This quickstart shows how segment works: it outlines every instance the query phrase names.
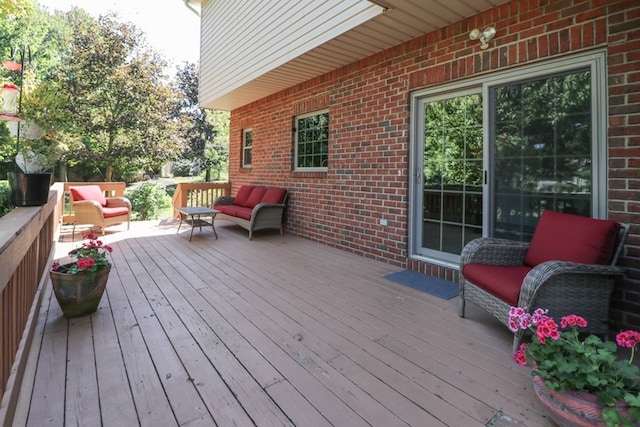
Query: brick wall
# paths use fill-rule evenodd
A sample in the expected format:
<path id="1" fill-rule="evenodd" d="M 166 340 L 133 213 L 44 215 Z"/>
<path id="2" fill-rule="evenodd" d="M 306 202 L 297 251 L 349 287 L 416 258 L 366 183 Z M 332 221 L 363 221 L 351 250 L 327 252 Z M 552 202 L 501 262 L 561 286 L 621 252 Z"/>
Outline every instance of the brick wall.
<path id="1" fill-rule="evenodd" d="M 627 276 L 617 284 L 612 303 L 612 319 L 616 325 L 640 326 L 640 4 L 636 1 L 544 1 L 522 0 L 511 2 L 411 41 L 233 111 L 231 116 L 230 177 L 235 192 L 240 184 L 255 183 L 284 186 L 290 190 L 287 226 L 289 232 L 358 254 L 454 280 L 458 272 L 417 260 L 409 260 L 407 250 L 408 221 L 409 105 L 411 91 L 591 49 L 606 48 L 608 55 L 609 107 L 608 163 L 609 167 L 608 207 L 609 218 L 633 224 L 622 263 L 627 269 Z M 330 110 L 329 169 L 327 173 L 293 173 L 293 119 L 295 115 L 323 108 Z M 252 128 L 254 139 L 252 169 L 241 169 L 240 153 L 242 128 Z M 480 50 L 479 42 L 467 39 L 470 28 L 485 28 L 489 25 L 497 27 L 497 34 L 487 50 Z M 389 220 L 387 226 L 379 225 L 382 218 Z"/>

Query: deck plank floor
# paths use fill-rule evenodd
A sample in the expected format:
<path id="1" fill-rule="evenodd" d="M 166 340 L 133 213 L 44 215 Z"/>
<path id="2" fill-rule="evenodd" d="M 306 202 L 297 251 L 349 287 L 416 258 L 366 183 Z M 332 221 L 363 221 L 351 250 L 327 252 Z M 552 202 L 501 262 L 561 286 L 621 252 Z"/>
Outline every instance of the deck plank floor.
<path id="1" fill-rule="evenodd" d="M 44 297 L 15 422 L 16 426 L 133 426 L 281 426 L 285 425 L 308 426 L 549 426 L 532 390 L 529 370 L 512 362 L 510 333 L 496 321 L 469 303 L 467 319 L 457 317 L 457 298 L 446 301 L 387 280 L 383 276 L 401 269 L 290 235 L 259 231 L 251 242 L 244 230 L 222 221 L 216 223 L 219 239 L 215 240 L 210 230 L 196 230 L 190 243 L 187 228 L 178 235 L 176 221 L 133 223 L 130 231 L 111 232 L 103 239 L 114 247 L 112 268 L 106 292 L 95 315 L 71 320 L 64 319 L 49 286 Z M 57 250 L 60 257 L 75 247 L 65 227 Z"/>

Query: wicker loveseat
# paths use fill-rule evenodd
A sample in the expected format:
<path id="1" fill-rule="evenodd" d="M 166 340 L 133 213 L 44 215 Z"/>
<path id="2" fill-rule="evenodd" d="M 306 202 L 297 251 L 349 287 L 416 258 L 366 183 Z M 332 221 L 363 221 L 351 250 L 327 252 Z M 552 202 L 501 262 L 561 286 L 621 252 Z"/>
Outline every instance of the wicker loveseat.
<path id="1" fill-rule="evenodd" d="M 541 307 L 548 309 L 550 315 L 556 318 L 569 314 L 582 315 L 588 322 L 587 332 L 604 335 L 608 333 L 608 313 L 611 294 L 615 280 L 624 273 L 624 269 L 615 265 L 621 253 L 630 227 L 626 224 L 545 210 L 539 221 L 530 244 L 508 240 L 492 238 L 479 238 L 468 243 L 462 251 L 460 263 L 460 296 L 459 315 L 464 318 L 466 301 L 470 301 L 478 305 L 508 326 L 508 313 L 511 306 L 525 307 L 529 312 Z M 513 348 L 517 348 L 522 337 L 522 331 L 514 335 Z"/>
<path id="2" fill-rule="evenodd" d="M 104 193 L 99 185 L 83 185 L 69 188 L 71 199 L 71 208 L 74 214 L 73 229 L 74 237 L 76 225 L 86 224 L 100 227 L 103 236 L 105 233 L 105 227 L 127 222 L 127 230 L 130 226 L 131 210 L 130 201 L 124 197 L 105 197 Z"/>
<path id="3" fill-rule="evenodd" d="M 253 231 L 265 229 L 279 229 L 283 236 L 283 222 L 287 196 L 287 190 L 283 188 L 243 185 L 239 189 L 235 197 L 219 197 L 214 200 L 213 209 L 220 211 L 215 217 L 216 221 L 221 219 L 231 221 L 249 231 L 249 241 L 253 238 Z"/>

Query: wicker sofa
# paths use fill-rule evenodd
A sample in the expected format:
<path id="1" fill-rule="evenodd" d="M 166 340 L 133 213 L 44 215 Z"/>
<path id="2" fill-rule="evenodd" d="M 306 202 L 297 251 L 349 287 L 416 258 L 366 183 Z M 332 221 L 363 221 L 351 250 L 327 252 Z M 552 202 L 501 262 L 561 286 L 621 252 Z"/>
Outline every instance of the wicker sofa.
<path id="1" fill-rule="evenodd" d="M 277 187 L 268 187 L 249 185 L 243 185 L 239 189 L 235 197 L 219 197 L 214 200 L 213 209 L 220 211 L 215 217 L 215 220 L 226 220 L 231 221 L 249 231 L 249 241 L 253 238 L 253 231 L 265 229 L 279 229 L 282 236 L 283 232 L 284 211 L 288 194 L 286 189 Z"/>
<path id="2" fill-rule="evenodd" d="M 465 303 L 470 300 L 491 314 L 508 327 L 508 313 L 511 306 L 523 307 L 530 311 L 540 308 L 548 309 L 550 316 L 557 318 L 570 314 L 577 314 L 587 319 L 588 327 L 585 331 L 603 335 L 608 333 L 608 313 L 611 293 L 616 279 L 624 273 L 624 269 L 615 265 L 622 251 L 630 227 L 626 224 L 549 211 L 545 211 L 541 217 L 530 244 L 526 243 L 494 238 L 479 238 L 468 243 L 461 252 L 459 285 L 460 289 L 459 316 L 465 317 Z M 514 335 L 513 348 L 517 348 L 522 337 L 522 330 Z"/>

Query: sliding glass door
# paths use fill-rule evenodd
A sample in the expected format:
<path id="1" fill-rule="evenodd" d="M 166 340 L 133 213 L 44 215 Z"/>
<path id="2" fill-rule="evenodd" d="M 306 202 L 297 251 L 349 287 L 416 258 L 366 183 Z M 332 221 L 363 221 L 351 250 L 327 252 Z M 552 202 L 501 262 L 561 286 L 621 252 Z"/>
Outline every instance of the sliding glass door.
<path id="1" fill-rule="evenodd" d="M 603 54 L 587 54 L 573 60 L 568 59 L 471 81 L 467 84 L 414 94 L 412 105 L 413 110 L 410 196 L 410 246 L 412 255 L 422 256 L 449 264 L 456 263 L 465 244 L 476 237 L 489 236 L 526 241 L 530 239 L 541 213 L 547 209 L 587 216 L 606 217 L 606 141 L 605 58 Z"/>

